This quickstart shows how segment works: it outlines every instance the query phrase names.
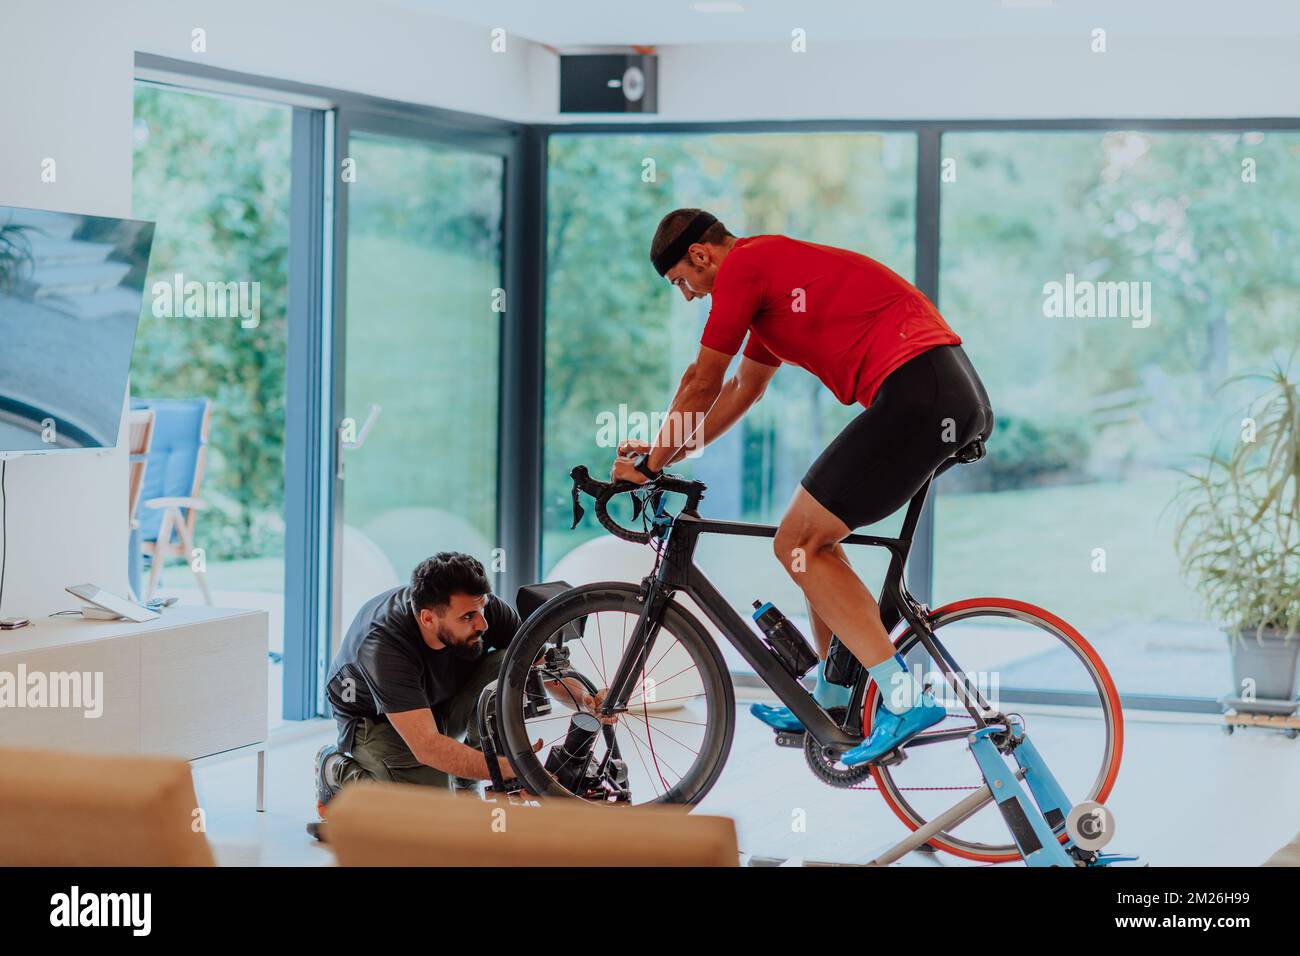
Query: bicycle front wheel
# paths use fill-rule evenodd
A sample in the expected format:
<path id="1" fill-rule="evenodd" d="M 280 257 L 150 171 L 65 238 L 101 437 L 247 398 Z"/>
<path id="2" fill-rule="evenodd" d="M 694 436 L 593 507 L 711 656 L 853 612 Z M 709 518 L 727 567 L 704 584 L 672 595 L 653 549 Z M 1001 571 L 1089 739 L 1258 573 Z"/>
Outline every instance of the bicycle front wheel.
<path id="1" fill-rule="evenodd" d="M 676 601 L 669 603 L 646 663 L 636 677 L 626 710 L 608 730 L 602 729 L 581 761 L 595 773 L 578 772 L 562 748 L 567 746 L 575 712 L 564 693 L 551 692 L 551 712 L 529 717 L 527 685 L 530 670 L 541 669 L 543 679 L 551 677 L 541 660 L 550 645 L 567 648 L 569 673 L 602 690 L 615 675 L 644 606 L 636 583 L 608 582 L 580 586 L 553 599 L 520 629 L 506 652 L 498 685 L 498 717 L 509 761 L 528 791 L 540 795 L 575 797 L 595 802 L 694 804 L 703 799 L 719 777 L 733 740 L 735 707 L 734 692 L 723 658 L 702 624 Z M 605 775 L 624 778 L 622 783 L 604 788 L 585 784 Z M 618 773 L 611 774 L 610 759 L 619 761 Z M 575 793 L 574 781 L 585 782 Z"/>
<path id="2" fill-rule="evenodd" d="M 933 610 L 929 621 L 937 641 L 998 712 L 1022 715 L 1030 738 L 1070 800 L 1076 803 L 1086 799 L 1104 802 L 1116 782 L 1123 750 L 1123 717 L 1119 696 L 1109 673 L 1095 649 L 1070 624 L 1034 605 L 1002 598 L 974 598 Z M 924 743 L 925 737 L 976 726 L 941 673 L 949 669 L 928 659 L 926 678 L 949 717 L 912 740 L 901 764 L 872 767 L 872 776 L 890 808 L 912 830 L 917 830 L 984 783 L 964 736 Z M 991 802 L 965 820 L 935 835 L 929 845 L 963 858 L 986 863 L 1012 862 L 1020 858 L 995 805 Z M 864 727 L 867 734 L 882 699 L 873 681 L 864 700 Z M 924 648 L 910 626 L 894 641 L 900 655 Z"/>

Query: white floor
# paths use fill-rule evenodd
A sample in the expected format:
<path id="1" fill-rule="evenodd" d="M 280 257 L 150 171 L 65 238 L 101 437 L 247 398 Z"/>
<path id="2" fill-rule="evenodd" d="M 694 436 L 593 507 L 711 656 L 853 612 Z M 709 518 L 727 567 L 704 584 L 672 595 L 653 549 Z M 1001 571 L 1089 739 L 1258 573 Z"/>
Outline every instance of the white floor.
<path id="1" fill-rule="evenodd" d="M 1109 850 L 1135 853 L 1152 866 L 1256 866 L 1300 832 L 1300 742 L 1271 731 L 1241 728 L 1230 738 L 1215 724 L 1129 712 L 1124 760 L 1117 785 L 1107 804 L 1116 816 L 1117 834 Z M 906 830 L 876 792 L 831 789 L 811 776 L 799 751 L 774 747 L 771 734 L 740 706 L 733 750 L 722 777 L 700 809 L 736 818 L 742 851 L 757 856 L 828 862 L 864 862 L 904 837 Z M 303 824 L 314 818 L 313 757 L 320 744 L 334 740 L 333 722 L 286 723 L 274 732 L 267 757 L 267 812 L 255 812 L 256 762 L 252 754 L 210 759 L 195 767 L 195 781 L 218 862 L 224 865 L 320 866 L 332 862 L 330 852 L 307 836 Z M 902 865 L 933 866 L 974 865 L 944 854 L 912 853 Z"/>

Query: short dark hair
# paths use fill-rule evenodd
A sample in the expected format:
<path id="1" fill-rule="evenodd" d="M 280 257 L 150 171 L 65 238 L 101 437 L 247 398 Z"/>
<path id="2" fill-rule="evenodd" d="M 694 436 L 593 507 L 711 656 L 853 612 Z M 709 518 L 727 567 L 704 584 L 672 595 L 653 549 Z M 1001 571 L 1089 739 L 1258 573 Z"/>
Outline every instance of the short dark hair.
<path id="1" fill-rule="evenodd" d="M 448 605 L 453 594 L 461 593 L 476 597 L 490 593 L 491 587 L 482 564 L 471 555 L 455 552 L 440 552 L 421 562 L 412 572 L 410 584 L 410 598 L 416 610 L 444 607 Z"/>
<path id="2" fill-rule="evenodd" d="M 697 208 L 681 208 L 668 213 L 660 221 L 653 238 L 650 251 L 652 261 L 657 259 L 682 232 L 695 216 L 704 210 Z M 700 237 L 699 242 L 707 244 L 718 244 L 729 238 L 735 238 L 720 220 L 710 226 Z"/>

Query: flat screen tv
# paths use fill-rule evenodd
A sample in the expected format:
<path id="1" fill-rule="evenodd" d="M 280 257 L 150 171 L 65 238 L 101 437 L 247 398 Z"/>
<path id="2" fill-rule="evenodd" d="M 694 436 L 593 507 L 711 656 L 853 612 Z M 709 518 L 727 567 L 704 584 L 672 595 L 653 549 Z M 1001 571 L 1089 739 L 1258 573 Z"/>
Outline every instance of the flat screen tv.
<path id="1" fill-rule="evenodd" d="M 154 223 L 0 206 L 0 457 L 114 447 L 117 439 L 154 231 Z"/>

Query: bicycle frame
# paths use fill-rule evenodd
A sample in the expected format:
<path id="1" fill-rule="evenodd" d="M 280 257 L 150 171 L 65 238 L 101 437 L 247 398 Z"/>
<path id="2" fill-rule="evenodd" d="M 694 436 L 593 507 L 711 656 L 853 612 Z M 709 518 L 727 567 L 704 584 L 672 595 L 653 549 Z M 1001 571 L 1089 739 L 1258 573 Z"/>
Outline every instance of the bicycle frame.
<path id="1" fill-rule="evenodd" d="M 660 560 L 654 573 L 642 581 L 644 608 L 629 639 L 623 658 L 611 682 L 602 712 L 608 716 L 625 707 L 637 675 L 648 659 L 667 604 L 677 590 L 689 595 L 822 747 L 841 753 L 862 742 L 862 706 L 871 677 L 863 667 L 852 689 L 845 726 L 841 727 L 797 681 L 694 563 L 694 552 L 701 534 L 714 534 L 774 538 L 778 529 L 772 526 L 700 518 L 696 510 L 684 510 L 675 517 L 661 540 Z M 915 599 L 907 589 L 903 574 L 920 515 L 934 478 L 933 474 L 911 499 L 898 538 L 851 533 L 842 543 L 882 547 L 890 552 L 890 562 L 878 601 L 884 626 L 889 633 L 904 618 L 942 671 L 979 729 L 989 725 L 991 707 L 935 637 L 928 623 L 929 609 Z M 913 745 L 969 735 L 968 728 L 911 740 Z"/>
<path id="2" fill-rule="evenodd" d="M 1029 866 L 1104 866 L 1132 858 L 1079 848 L 1067 826 L 1069 801 L 1028 737 L 1022 717 L 995 712 L 933 632 L 930 609 L 914 598 L 906 586 L 904 571 L 920 516 L 935 478 L 954 465 L 976 461 L 985 455 L 982 439 L 962 447 L 930 475 L 909 502 L 898 538 L 850 533 L 841 542 L 885 548 L 891 556 L 878 601 L 882 622 L 890 634 L 903 621 L 934 662 L 974 722 L 974 727 L 914 735 L 896 749 L 876 759 L 872 772 L 905 759 L 907 749 L 948 740 L 965 740 L 985 782 L 967 797 L 922 825 L 867 865 L 887 865 L 968 819 L 988 804 L 995 801 L 1022 860 Z M 575 528 L 584 514 L 578 499 L 583 491 L 595 498 L 597 519 L 618 538 L 641 543 L 658 542 L 655 569 L 641 581 L 636 600 L 643 605 L 600 709 L 601 716 L 616 718 L 625 711 L 638 676 L 645 668 L 671 600 L 679 590 L 691 598 L 799 720 L 808 736 L 803 745 L 818 744 L 822 758 L 835 759 L 862 741 L 866 699 L 873 678 L 860 666 L 842 725 L 821 707 L 694 563 L 695 548 L 702 533 L 775 538 L 777 527 L 700 518 L 697 508 L 707 487 L 700 482 L 664 474 L 645 489 L 649 497 L 636 497 L 632 515 L 648 515 L 653 526 L 638 532 L 612 519 L 605 507 L 613 496 L 637 490 L 632 482 L 603 482 L 592 479 L 585 465 L 571 470 Z M 675 517 L 662 510 L 663 494 L 685 494 L 687 503 Z M 1018 766 L 1012 770 L 1001 757 L 1014 755 Z M 1107 675 L 1110 701 L 1119 699 Z M 529 752 L 531 740 L 512 744 Z"/>

